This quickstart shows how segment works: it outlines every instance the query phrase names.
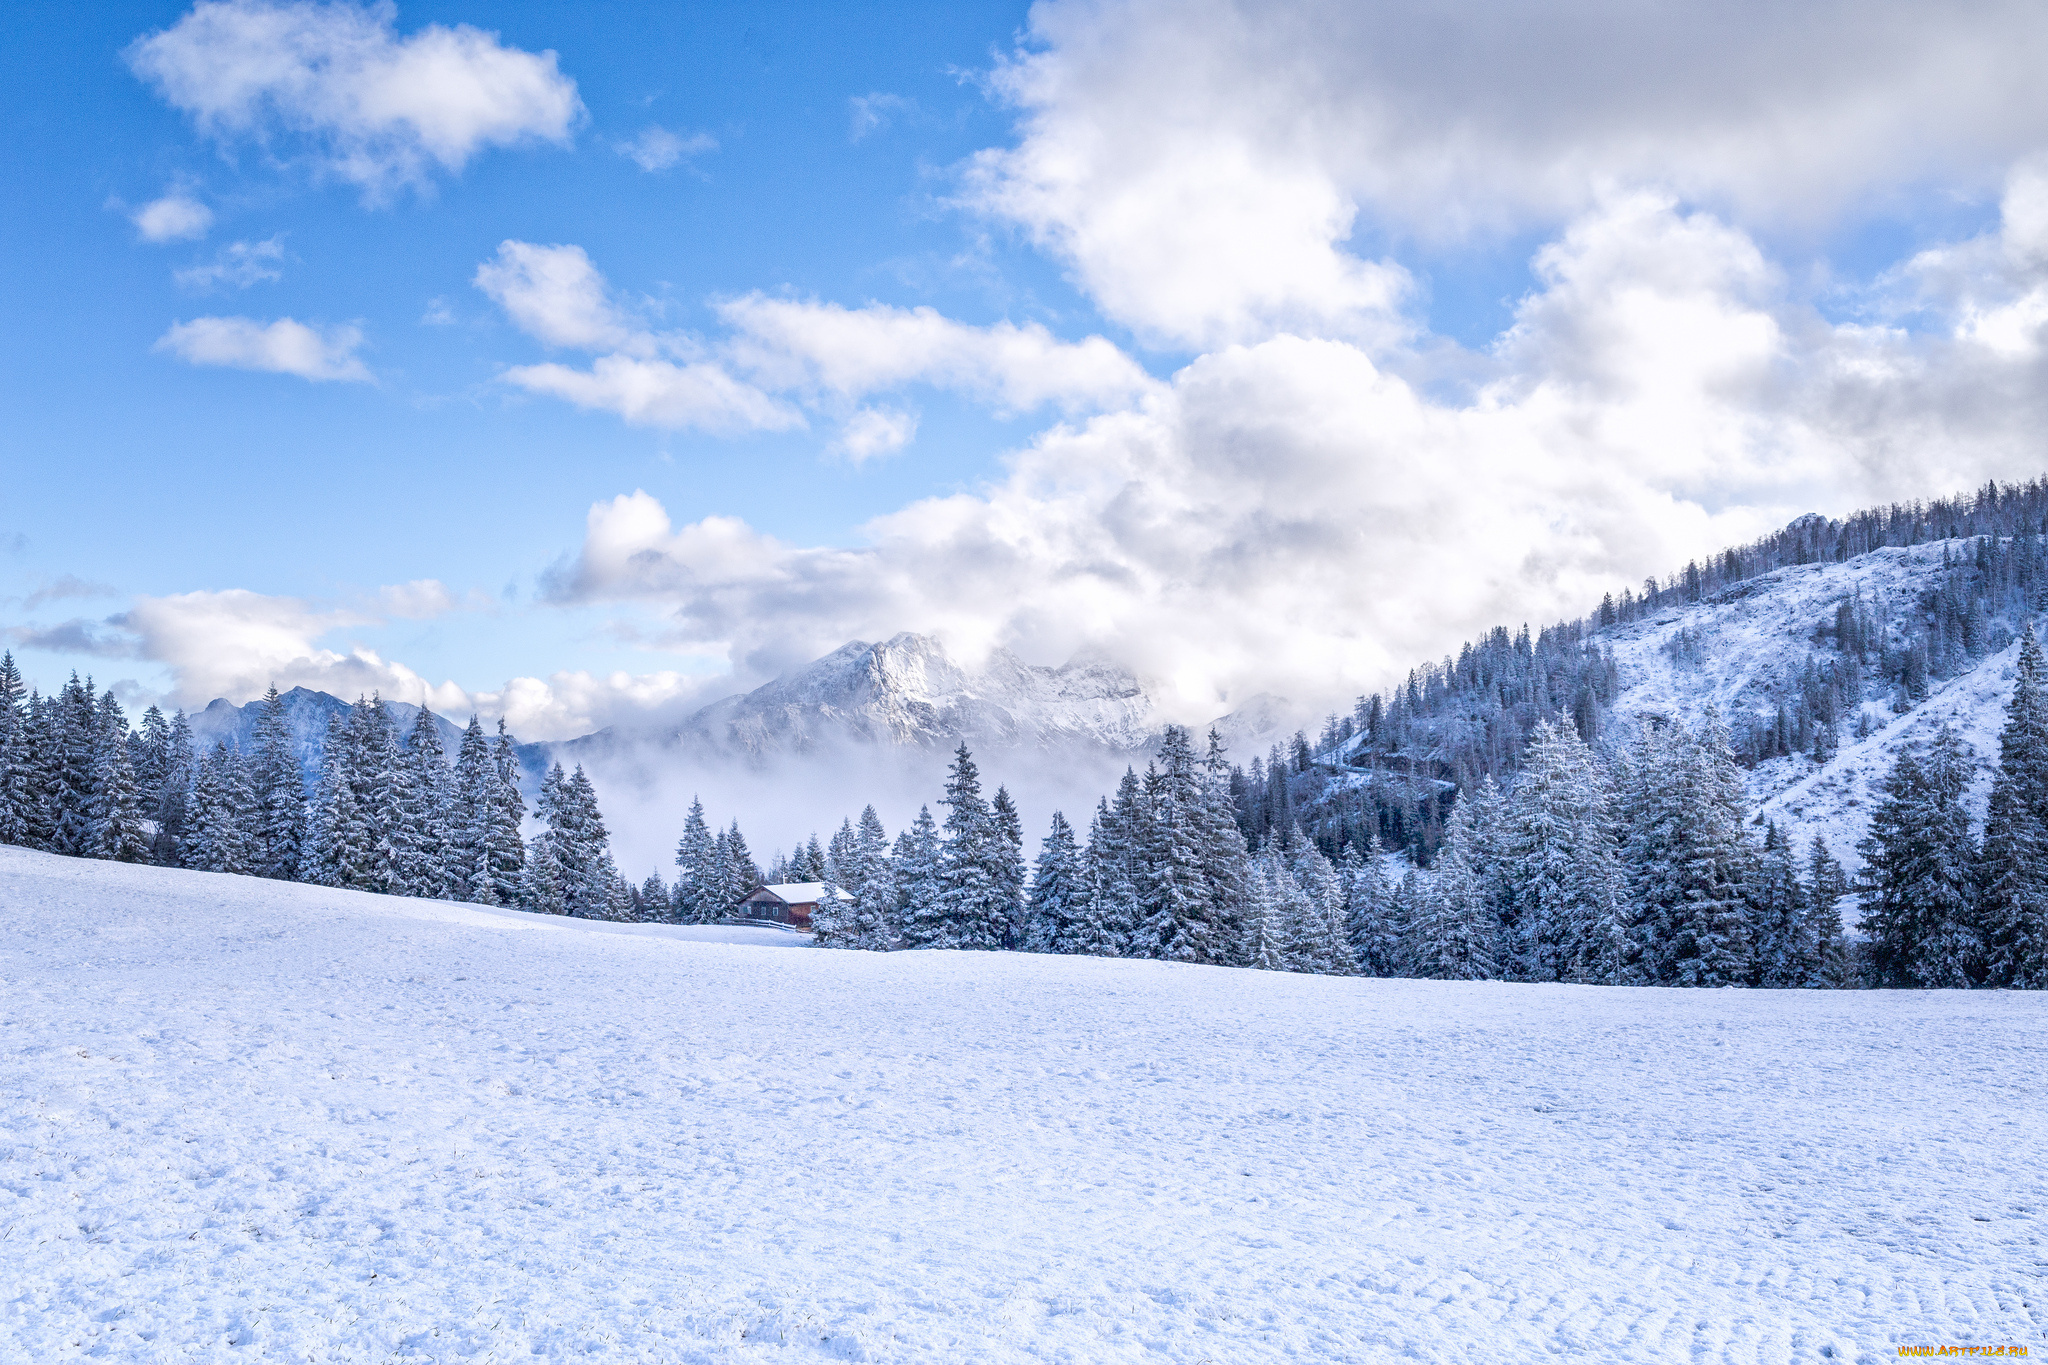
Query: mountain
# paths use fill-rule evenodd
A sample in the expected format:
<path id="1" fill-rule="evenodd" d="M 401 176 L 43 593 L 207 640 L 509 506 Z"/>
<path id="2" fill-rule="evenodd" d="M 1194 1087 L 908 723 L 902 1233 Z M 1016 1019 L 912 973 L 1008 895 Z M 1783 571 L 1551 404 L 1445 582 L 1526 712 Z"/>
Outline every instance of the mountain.
<path id="1" fill-rule="evenodd" d="M 347 714 L 351 704 L 330 694 L 301 687 L 280 694 L 295 755 L 309 784 L 317 778 L 329 719 Z M 265 704 L 260 699 L 239 706 L 217 698 L 202 710 L 187 715 L 197 752 L 204 753 L 220 743 L 246 754 L 255 750 L 254 732 Z M 402 736 L 410 732 L 422 707 L 388 699 L 384 704 Z M 436 713 L 434 720 L 445 750 L 452 756 L 462 740 L 464 726 Z M 543 745 L 519 745 L 522 766 L 531 769 L 535 778 L 546 769 Z"/>
<path id="2" fill-rule="evenodd" d="M 1499 630 L 1440 665 L 1423 665 L 1387 697 L 1373 699 L 1318 746 L 1310 772 L 1290 777 L 1289 799 L 1312 831 L 1328 840 L 1346 838 L 1374 808 L 1390 843 L 1427 856 L 1452 790 L 1469 790 L 1485 775 L 1512 783 L 1522 739 L 1539 719 L 1565 715 L 1596 741 L 1622 747 L 1643 727 L 1672 723 L 1696 727 L 1713 707 L 1733 735 L 1757 822 L 1776 821 L 1801 847 L 1821 835 L 1852 875 L 1861 869 L 1855 847 L 1881 794 L 1877 790 L 1904 746 L 1923 744 L 1947 724 L 1973 751 L 1978 770 L 1968 802 L 1981 821 L 2013 683 L 2018 633 L 2048 600 L 2048 540 L 2037 521 L 2009 535 L 1923 535 L 1915 541 L 1711 579 L 1689 572 L 1650 596 L 1530 635 Z M 1804 517 L 1780 534 L 1808 536 L 1825 551 L 1839 524 Z"/>
<path id="3" fill-rule="evenodd" d="M 1140 764 L 1165 727 L 1157 706 L 1137 676 L 1101 657 L 1082 657 L 1059 667 L 1034 666 L 999 648 L 976 666 L 957 660 L 932 636 L 904 632 L 880 644 L 854 640 L 814 662 L 748 692 L 712 702 L 673 730 L 656 737 L 606 730 L 568 740 L 519 743 L 516 749 L 530 786 L 554 763 L 658 767 L 712 761 L 758 762 L 875 750 L 944 753 L 963 740 L 978 751 L 1025 749 L 1050 754 L 1080 750 Z M 1286 700 L 1261 693 L 1215 723 L 1234 752 L 1255 753 L 1300 723 Z M 318 771 L 328 719 L 350 708 L 338 697 L 300 687 L 282 695 L 296 753 L 310 782 Z M 263 703 L 217 700 L 187 719 L 202 750 L 220 742 L 249 752 Z M 436 715 L 444 746 L 451 755 L 461 740 L 462 725 Z M 384 703 L 404 733 L 421 709 L 405 702 Z"/>
<path id="4" fill-rule="evenodd" d="M 936 637 L 903 632 L 880 645 L 856 640 L 796 671 L 745 694 L 728 697 L 701 710 L 674 733 L 677 743 L 751 755 L 809 752 L 824 747 L 875 745 L 946 749 L 964 740 L 973 747 L 1058 747 L 1078 743 L 1100 748 L 1139 751 L 1154 739 L 1164 724 L 1137 676 L 1101 658 L 1080 659 L 1057 668 L 1030 665 L 1006 650 L 996 649 L 977 667 L 956 661 Z"/>

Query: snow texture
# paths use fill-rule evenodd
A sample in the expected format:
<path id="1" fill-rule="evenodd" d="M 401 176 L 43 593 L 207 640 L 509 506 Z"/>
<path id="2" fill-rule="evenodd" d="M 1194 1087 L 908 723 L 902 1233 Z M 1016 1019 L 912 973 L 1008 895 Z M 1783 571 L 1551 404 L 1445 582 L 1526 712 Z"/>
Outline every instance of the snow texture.
<path id="1" fill-rule="evenodd" d="M 1746 711 L 1769 715 L 1775 704 L 1771 688 L 1795 679 L 1812 651 L 1831 658 L 1830 650 L 1815 643 L 1816 628 L 1831 622 L 1836 606 L 1860 590 L 1864 602 L 1885 606 L 1896 620 L 1918 619 L 1918 597 L 1941 575 L 1944 541 L 1907 548 L 1883 548 L 1846 562 L 1793 566 L 1734 585 L 1704 602 L 1674 608 L 1601 633 L 1616 661 L 1621 689 L 1613 713 L 1627 723 L 1654 716 L 1696 724 L 1710 702 L 1731 722 Z M 1824 767 L 1801 755 L 1768 760 L 1747 772 L 1748 795 L 1761 817 L 1781 824 L 1802 856 L 1814 834 L 1823 836 L 1852 879 L 1863 869 L 1855 848 L 1901 746 L 1928 742 L 1946 722 L 1972 750 L 1978 771 L 1965 805 L 1981 826 L 2015 674 L 2017 642 L 1954 678 L 1933 683 L 1928 697 L 1899 717 L 1877 700 L 1867 701 L 1862 709 L 1882 728 L 1859 742 L 1845 724 L 1838 756 Z M 1699 633 L 1702 664 L 1676 663 L 1664 646 L 1681 629 Z M 1949 551 L 1968 550 L 1973 541 L 1949 541 Z"/>
<path id="2" fill-rule="evenodd" d="M 2042 1341 L 2046 998 L 2038 993 L 1664 991 L 1296 976 L 1150 962 L 996 954 L 763 951 L 764 932 L 602 924 L 0 849 L 0 1359 L 164 1361 L 1314 1361 L 1894 1360 L 1896 1345 Z"/>

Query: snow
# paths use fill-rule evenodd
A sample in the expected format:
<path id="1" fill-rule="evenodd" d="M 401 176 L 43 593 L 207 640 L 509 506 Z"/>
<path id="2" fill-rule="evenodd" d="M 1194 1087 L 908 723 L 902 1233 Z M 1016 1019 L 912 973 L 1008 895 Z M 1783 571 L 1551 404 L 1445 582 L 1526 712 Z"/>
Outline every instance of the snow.
<path id="1" fill-rule="evenodd" d="M 1648 716 L 1676 717 L 1694 725 L 1710 702 L 1729 720 L 1748 710 L 1767 712 L 1775 706 L 1772 688 L 1796 678 L 1811 653 L 1833 657 L 1814 643 L 1815 628 L 1832 620 L 1836 605 L 1860 591 L 1863 600 L 1902 621 L 1919 617 L 1918 597 L 1942 572 L 1944 541 L 1915 546 L 1883 548 L 1849 561 L 1788 567 L 1735 585 L 1710 599 L 1607 630 L 1599 636 L 1613 651 L 1621 687 L 1613 712 L 1626 723 Z M 2017 642 L 1953 679 L 1933 682 L 1929 696 L 1900 718 L 1873 701 L 1864 708 L 1883 728 L 1859 741 L 1845 724 L 1836 760 L 1822 767 L 1803 755 L 1762 762 L 1746 774 L 1750 797 L 1760 815 L 1783 826 L 1803 857 L 1813 835 L 1823 836 L 1852 879 L 1863 869 L 1855 848 L 1881 795 L 1877 789 L 1904 745 L 1924 743 L 1946 722 L 1974 752 L 1979 771 L 1966 804 L 1980 823 L 1987 801 L 2018 650 Z M 1674 663 L 1664 645 L 1680 628 L 1699 633 L 1704 663 L 1698 667 Z M 1968 549 L 1973 543 L 1950 541 L 1948 550 Z"/>
<path id="2" fill-rule="evenodd" d="M 2046 999 L 2037 993 L 1689 992 L 1290 976 L 1158 963 L 991 954 L 764 951 L 763 932 L 595 924 L 199 874 L 0 851 L 0 1359 L 166 1361 L 1348 1361 L 1893 1359 L 1902 1344 L 2039 1342 L 2042 1325 Z"/>

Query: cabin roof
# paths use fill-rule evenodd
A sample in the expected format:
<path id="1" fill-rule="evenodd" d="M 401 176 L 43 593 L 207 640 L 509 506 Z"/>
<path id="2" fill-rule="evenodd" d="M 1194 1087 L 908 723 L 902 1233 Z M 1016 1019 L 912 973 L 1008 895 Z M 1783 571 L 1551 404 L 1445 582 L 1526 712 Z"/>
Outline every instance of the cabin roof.
<path id="1" fill-rule="evenodd" d="M 815 904 L 824 898 L 825 882 L 807 882 L 764 885 L 749 896 L 749 900 L 759 899 L 765 893 L 785 904 Z M 842 888 L 835 888 L 836 899 L 849 901 L 854 898 Z"/>

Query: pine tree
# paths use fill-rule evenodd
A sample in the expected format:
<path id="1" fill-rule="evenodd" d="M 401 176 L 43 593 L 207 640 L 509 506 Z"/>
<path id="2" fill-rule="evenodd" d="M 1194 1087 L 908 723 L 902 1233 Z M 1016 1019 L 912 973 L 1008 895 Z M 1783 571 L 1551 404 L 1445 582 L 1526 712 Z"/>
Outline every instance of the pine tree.
<path id="1" fill-rule="evenodd" d="M 916 947 L 984 950 L 1000 948 L 1010 914 L 998 865 L 1004 836 L 995 828 L 988 806 L 981 797 L 977 769 L 964 742 L 956 751 L 942 804 L 949 808 L 939 862 L 940 892 L 921 918 L 906 921 L 906 929 Z"/>
<path id="2" fill-rule="evenodd" d="M 148 842 L 143 828 L 142 805 L 131 762 L 125 717 L 111 691 L 102 696 L 99 708 L 99 724 L 91 780 L 87 856 L 123 862 L 142 862 L 147 860 Z"/>
<path id="3" fill-rule="evenodd" d="M 855 914 L 857 942 L 864 948 L 883 952 L 896 946 L 901 934 L 898 917 L 899 894 L 885 829 L 872 805 L 865 806 L 851 846 L 852 877 L 857 884 Z"/>
<path id="4" fill-rule="evenodd" d="M 1009 949 L 1019 948 L 1024 934 L 1026 869 L 1021 818 L 1005 786 L 1000 785 L 990 803 L 990 820 L 994 835 L 989 854 L 991 872 L 999 895 L 1002 916 L 999 946 Z"/>
<path id="5" fill-rule="evenodd" d="M 1809 855 L 1807 886 L 1808 926 L 1801 943 L 1812 954 L 1804 964 L 1805 972 L 1799 984 L 1806 988 L 1838 988 L 1850 985 L 1849 953 L 1840 912 L 1840 901 L 1850 892 L 1847 878 L 1822 837 L 1815 835 Z"/>
<path id="6" fill-rule="evenodd" d="M 1962 799 L 1969 777 L 1969 761 L 1955 735 L 1944 725 L 1924 757 L 1902 750 L 1882 788 L 1883 797 L 1858 848 L 1866 863 L 1866 880 L 1860 892 L 1864 910 L 1863 929 L 1871 941 L 1875 972 L 1880 986 L 1953 988 L 1970 986 L 1981 971 L 1983 944 L 1976 930 L 1971 838 Z"/>
<path id="7" fill-rule="evenodd" d="M 163 780 L 152 815 L 156 826 L 150 859 L 159 866 L 182 867 L 190 791 L 197 776 L 198 761 L 189 722 L 180 708 L 174 714 L 166 743 Z"/>
<path id="8" fill-rule="evenodd" d="M 145 712 L 133 765 L 143 810 L 147 818 L 160 808 L 164 785 L 169 772 L 171 752 L 171 730 L 169 722 L 159 707 L 153 704 Z"/>
<path id="9" fill-rule="evenodd" d="M 1711 708 L 1699 731 L 1689 736 L 1676 729 L 1646 733 L 1631 756 L 1625 805 L 1629 830 L 1627 860 L 1636 908 L 1630 952 L 1640 952 L 1639 979 L 1655 984 L 1699 987 L 1741 985 L 1750 977 L 1745 893 L 1754 858 L 1744 833 L 1745 795 L 1719 716 Z"/>
<path id="10" fill-rule="evenodd" d="M 1242 955 L 1245 966 L 1272 971 L 1287 970 L 1286 929 L 1283 923 L 1278 880 L 1291 878 L 1277 860 L 1277 851 L 1269 845 L 1265 853 L 1251 860 L 1246 874 L 1247 900 L 1244 916 L 1244 945 Z"/>
<path id="11" fill-rule="evenodd" d="M 1476 822 L 1485 812 L 1461 798 L 1454 805 L 1434 867 L 1435 876 L 1426 888 L 1416 884 L 1406 896 L 1415 917 L 1408 926 L 1409 970 L 1418 977 L 1446 980 L 1476 980 L 1493 978 L 1498 971 L 1494 955 L 1498 929 L 1481 876 L 1473 861 L 1478 836 Z"/>
<path id="12" fill-rule="evenodd" d="M 946 890 L 939 832 L 928 807 L 922 807 L 914 823 L 898 836 L 893 857 L 898 904 L 895 919 L 903 945 L 914 948 L 941 946 L 934 940 L 947 924 L 943 902 Z"/>
<path id="13" fill-rule="evenodd" d="M 1388 883 L 1381 865 L 1381 853 L 1376 832 L 1369 835 L 1368 856 L 1361 857 L 1354 846 L 1347 846 L 1340 868 L 1346 936 L 1353 956 L 1362 975 L 1387 978 L 1403 974 L 1405 951 L 1402 944 L 1403 928 L 1393 918 L 1393 889 Z"/>
<path id="14" fill-rule="evenodd" d="M 82 856 L 90 845 L 91 776 L 98 732 L 98 716 L 91 679 L 81 682 L 75 671 L 58 696 L 52 726 L 54 769 L 54 781 L 49 784 L 50 808 L 54 817 L 49 850 L 65 855 Z"/>
<path id="15" fill-rule="evenodd" d="M 1054 954 L 1079 952 L 1086 939 L 1085 928 L 1088 916 L 1081 851 L 1073 829 L 1062 813 L 1055 812 L 1034 867 L 1027 923 L 1022 945 L 1025 951 Z"/>
<path id="16" fill-rule="evenodd" d="M 1207 735 L 1207 748 L 1190 807 L 1199 876 L 1216 937 L 1216 961 L 1245 966 L 1246 920 L 1250 895 L 1250 865 L 1245 835 L 1239 825 L 1230 785 L 1230 769 L 1221 735 L 1213 726 Z"/>
<path id="17" fill-rule="evenodd" d="M 451 777 L 446 856 L 449 896 L 481 904 L 497 904 L 489 863 L 489 837 L 497 776 L 489 745 L 478 716 L 473 714 L 458 746 L 457 757 Z"/>
<path id="18" fill-rule="evenodd" d="M 1769 824 L 1753 887 L 1751 914 L 1754 984 L 1768 988 L 1801 987 L 1807 981 L 1817 949 L 1808 941 L 1814 927 L 1806 889 L 1802 884 L 1789 840 L 1774 822 Z"/>
<path id="19" fill-rule="evenodd" d="M 2048 988 L 2048 670 L 2030 624 L 2021 639 L 2014 693 L 2007 707 L 1999 770 L 1991 792 L 1984 837 L 1976 870 L 1978 899 L 1986 949 L 1985 984 L 2026 989 Z"/>
<path id="20" fill-rule="evenodd" d="M 764 883 L 762 872 L 754 860 L 736 818 L 724 834 L 723 885 L 718 913 L 721 918 L 734 912 L 736 907 Z"/>
<path id="21" fill-rule="evenodd" d="M 189 832 L 184 861 L 186 867 L 218 873 L 245 874 L 250 870 L 249 848 L 243 822 L 251 799 L 238 757 L 223 745 L 217 745 L 200 765 L 190 800 Z"/>
<path id="22" fill-rule="evenodd" d="M 393 809 L 389 832 L 392 849 L 392 889 L 395 894 L 434 899 L 448 897 L 452 892 L 449 775 L 443 746 L 433 712 L 422 706 L 394 764 L 392 789 Z"/>
<path id="23" fill-rule="evenodd" d="M 530 840 L 522 866 L 520 888 L 515 902 L 521 909 L 534 913 L 562 915 L 567 911 L 563 871 L 552 832 L 544 831 Z"/>
<path id="24" fill-rule="evenodd" d="M 1529 743 L 1503 834 L 1504 869 L 1513 913 L 1511 966 L 1516 980 L 1614 982 L 1618 976 L 1628 911 L 1614 828 L 1612 796 L 1605 771 L 1571 724 L 1538 722 Z"/>
<path id="25" fill-rule="evenodd" d="M 256 751 L 250 773 L 253 801 L 252 865 L 256 875 L 283 880 L 296 879 L 303 861 L 307 832 L 306 799 L 303 777 L 291 744 L 289 721 L 283 702 L 274 683 L 269 687 L 254 733 Z"/>
<path id="26" fill-rule="evenodd" d="M 1307 902 L 1294 926 L 1293 954 L 1296 970 L 1328 974 L 1354 975 L 1358 968 L 1345 928 L 1346 899 L 1343 884 L 1330 860 L 1296 827 L 1292 833 L 1288 868 Z"/>
<path id="27" fill-rule="evenodd" d="M 34 801 L 29 719 L 25 706 L 26 690 L 10 651 L 0 652 L 0 844 L 30 845 Z"/>
<path id="28" fill-rule="evenodd" d="M 811 914 L 811 929 L 814 943 L 819 947 L 853 949 L 866 947 L 860 928 L 857 900 L 843 897 L 838 883 L 828 875 L 819 879 L 822 883 L 820 896 Z"/>
<path id="29" fill-rule="evenodd" d="M 714 922 L 726 908 L 721 902 L 723 882 L 722 854 L 706 820 L 701 801 L 694 796 L 674 855 L 677 871 L 673 891 L 676 922 L 687 924 L 706 924 Z"/>
<path id="30" fill-rule="evenodd" d="M 524 877 L 525 849 L 522 833 L 526 810 L 519 784 L 520 770 L 514 743 L 501 716 L 492 750 L 492 766 L 495 775 L 486 826 L 481 833 L 483 877 L 488 884 L 488 904 L 518 905 Z M 487 900 L 482 886 L 472 892 L 479 901 Z"/>
<path id="31" fill-rule="evenodd" d="M 394 724 L 380 697 L 372 697 L 367 703 L 359 699 L 349 717 L 347 773 L 353 792 L 353 822 L 336 836 L 342 840 L 358 880 L 348 883 L 356 888 L 385 894 L 394 888 L 396 858 L 391 836 L 399 815 L 397 793 L 399 752 Z"/>

